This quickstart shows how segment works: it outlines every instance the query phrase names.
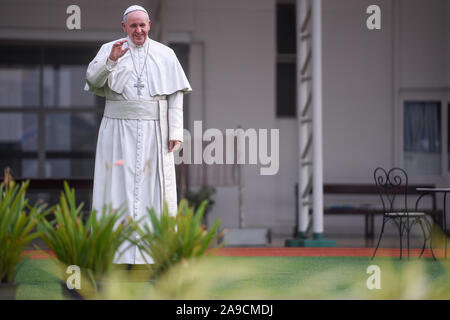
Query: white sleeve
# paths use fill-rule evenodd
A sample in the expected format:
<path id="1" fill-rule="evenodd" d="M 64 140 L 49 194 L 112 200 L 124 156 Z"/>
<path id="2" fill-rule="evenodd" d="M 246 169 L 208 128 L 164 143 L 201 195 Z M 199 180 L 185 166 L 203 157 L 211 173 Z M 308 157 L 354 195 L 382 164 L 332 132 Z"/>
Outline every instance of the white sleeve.
<path id="1" fill-rule="evenodd" d="M 178 91 L 168 96 L 168 118 L 169 136 L 169 140 L 174 140 L 183 141 L 183 92 Z"/>
<path id="2" fill-rule="evenodd" d="M 89 64 L 86 75 L 86 79 L 89 85 L 95 88 L 102 88 L 105 84 L 111 72 L 117 64 L 117 61 L 113 61 L 109 59 L 109 57 L 105 51 L 105 47 L 102 47 L 97 55 L 91 63 Z"/>

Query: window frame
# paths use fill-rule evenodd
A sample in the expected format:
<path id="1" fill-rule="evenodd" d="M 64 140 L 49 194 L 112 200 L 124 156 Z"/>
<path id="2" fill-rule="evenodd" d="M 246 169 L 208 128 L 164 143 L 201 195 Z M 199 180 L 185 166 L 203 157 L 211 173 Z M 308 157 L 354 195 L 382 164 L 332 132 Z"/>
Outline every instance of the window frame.
<path id="1" fill-rule="evenodd" d="M 62 63 L 54 63 L 52 60 L 46 61 L 45 50 L 50 48 L 65 49 L 74 47 L 93 51 L 98 51 L 101 44 L 97 43 L 80 43 L 75 45 L 62 42 L 49 42 L 39 43 L 31 41 L 29 42 L 7 42 L 1 45 L 0 48 L 17 49 L 33 48 L 39 52 L 39 58 L 33 61 L 18 61 L 13 58 L 11 60 L 5 59 L 0 59 L 0 67 L 5 69 L 17 67 L 26 68 L 32 66 L 37 67 L 39 71 L 39 100 L 37 105 L 32 107 L 20 106 L 0 106 L 0 115 L 5 114 L 17 113 L 22 114 L 29 113 L 37 116 L 37 146 L 36 151 L 22 151 L 12 155 L 12 159 L 21 161 L 25 159 L 36 159 L 38 162 L 38 167 L 37 178 L 48 178 L 45 171 L 46 165 L 48 159 L 64 159 L 68 160 L 75 159 L 89 159 L 94 161 L 95 157 L 95 151 L 47 151 L 45 137 L 46 133 L 46 119 L 48 114 L 63 113 L 89 113 L 98 115 L 98 125 L 100 125 L 101 117 L 103 113 L 103 104 L 101 99 L 96 99 L 96 104 L 92 106 L 78 106 L 74 105 L 61 107 L 62 106 L 45 106 L 44 101 L 44 68 L 49 65 L 53 66 L 62 65 L 84 65 L 79 63 L 74 62 L 74 55 L 70 56 L 59 56 L 63 60 L 68 59 Z M 30 178 L 25 176 L 18 176 L 14 178 Z M 49 52 L 49 57 L 53 54 Z M 61 50 L 62 54 L 65 51 Z M 91 59 L 95 58 L 92 55 Z"/>
<path id="2" fill-rule="evenodd" d="M 448 151 L 448 134 L 449 124 L 447 123 L 448 115 L 448 109 L 450 102 L 450 91 L 438 89 L 404 89 L 400 91 L 399 100 L 399 105 L 397 118 L 394 122 L 394 134 L 397 139 L 394 139 L 395 155 L 397 159 L 397 165 L 403 168 L 405 164 L 404 159 L 405 155 L 404 146 L 404 122 L 405 102 L 427 102 L 429 101 L 440 102 L 441 112 L 441 166 L 440 174 L 436 175 L 422 175 L 411 173 L 407 173 L 410 179 L 410 183 L 433 184 L 439 184 L 443 185 L 450 182 L 450 170 L 448 163 L 449 158 Z"/>

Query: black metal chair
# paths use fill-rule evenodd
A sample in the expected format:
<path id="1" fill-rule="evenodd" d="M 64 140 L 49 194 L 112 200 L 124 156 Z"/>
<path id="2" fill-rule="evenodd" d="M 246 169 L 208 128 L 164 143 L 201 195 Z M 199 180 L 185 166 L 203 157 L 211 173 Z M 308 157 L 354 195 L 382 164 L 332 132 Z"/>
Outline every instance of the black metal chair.
<path id="1" fill-rule="evenodd" d="M 400 245 L 400 259 L 402 259 L 403 243 L 403 238 L 406 233 L 408 256 L 409 259 L 410 255 L 410 232 L 414 225 L 419 224 L 423 233 L 424 241 L 422 250 L 419 256 L 421 258 L 423 254 L 428 240 L 430 243 L 430 247 L 433 258 L 436 260 L 431 245 L 431 232 L 432 228 L 430 223 L 426 217 L 426 213 L 417 210 L 418 202 L 420 198 L 416 200 L 416 209 L 411 213 L 408 208 L 408 177 L 406 171 L 400 168 L 394 167 L 388 171 L 379 167 L 374 170 L 374 180 L 380 196 L 384 212 L 382 225 L 377 245 L 372 256 L 374 258 L 379 247 L 384 231 L 386 223 L 392 220 L 396 225 L 399 231 Z M 396 203 L 397 195 L 404 198 Z"/>

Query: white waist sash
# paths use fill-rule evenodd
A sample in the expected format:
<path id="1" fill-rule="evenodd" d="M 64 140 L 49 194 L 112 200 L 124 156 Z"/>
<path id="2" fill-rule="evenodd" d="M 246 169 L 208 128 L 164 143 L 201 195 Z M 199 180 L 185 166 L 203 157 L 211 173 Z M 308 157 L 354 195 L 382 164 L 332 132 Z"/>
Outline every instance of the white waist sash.
<path id="1" fill-rule="evenodd" d="M 160 119 L 160 105 L 163 100 L 165 106 L 167 101 L 168 100 L 162 99 L 160 100 L 138 101 L 134 101 L 126 100 L 118 101 L 106 100 L 105 108 L 104 112 L 104 116 L 111 118 L 122 119 L 137 120 L 135 119 L 146 120 L 156 120 Z"/>

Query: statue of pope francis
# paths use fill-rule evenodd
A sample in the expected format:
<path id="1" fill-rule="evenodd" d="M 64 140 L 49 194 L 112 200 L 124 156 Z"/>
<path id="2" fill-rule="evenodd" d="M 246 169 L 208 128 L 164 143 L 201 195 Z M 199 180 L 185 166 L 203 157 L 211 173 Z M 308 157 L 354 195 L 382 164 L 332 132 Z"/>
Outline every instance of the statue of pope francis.
<path id="1" fill-rule="evenodd" d="M 171 215 L 175 215 L 177 210 L 176 180 L 173 151 L 179 147 L 183 140 L 183 94 L 192 91 L 191 87 L 175 54 L 172 49 L 147 37 L 151 23 L 148 13 L 142 6 L 131 6 L 124 12 L 122 26 L 128 37 L 103 44 L 98 53 L 87 68 L 85 90 L 106 98 L 104 113 L 99 129 L 96 150 L 92 208 L 101 213 L 103 205 L 112 204 L 114 209 L 124 204 L 130 217 L 143 223 L 150 223 L 147 210 L 152 207 L 158 214 L 162 212 L 164 200 Z M 114 262 L 118 264 L 139 264 L 152 263 L 151 257 L 143 256 L 138 247 L 127 242 L 122 245 L 116 254 Z"/>

